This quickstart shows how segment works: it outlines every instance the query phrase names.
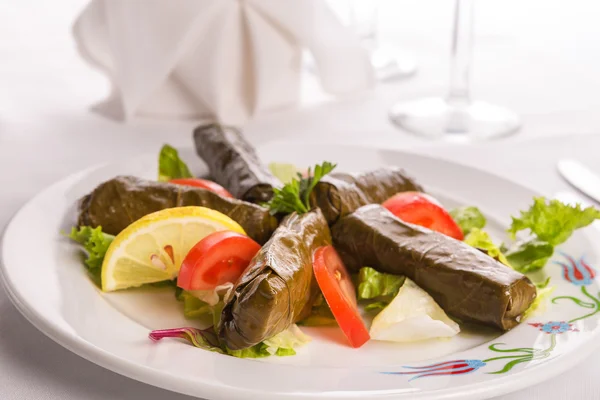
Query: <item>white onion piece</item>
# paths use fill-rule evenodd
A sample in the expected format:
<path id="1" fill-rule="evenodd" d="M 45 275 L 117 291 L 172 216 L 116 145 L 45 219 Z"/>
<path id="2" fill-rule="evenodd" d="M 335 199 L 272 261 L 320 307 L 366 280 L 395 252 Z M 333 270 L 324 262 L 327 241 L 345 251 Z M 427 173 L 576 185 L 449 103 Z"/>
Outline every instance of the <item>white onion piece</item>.
<path id="1" fill-rule="evenodd" d="M 448 317 L 431 296 L 409 279 L 406 279 L 398 294 L 389 305 L 375 317 L 370 329 L 370 337 L 375 340 L 402 342 L 410 342 L 436 338 L 444 338 L 451 337 L 460 332 L 459 325 Z"/>

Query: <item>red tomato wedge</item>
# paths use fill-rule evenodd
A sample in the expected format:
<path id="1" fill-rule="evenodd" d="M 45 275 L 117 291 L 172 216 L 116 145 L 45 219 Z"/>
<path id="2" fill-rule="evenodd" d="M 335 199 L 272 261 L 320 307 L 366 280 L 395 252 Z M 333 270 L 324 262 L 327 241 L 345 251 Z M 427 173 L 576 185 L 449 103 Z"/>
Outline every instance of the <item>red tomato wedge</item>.
<path id="1" fill-rule="evenodd" d="M 463 232 L 450 215 L 435 198 L 426 194 L 418 192 L 403 192 L 395 195 L 385 201 L 382 205 L 397 217 L 406 222 L 422 226 L 444 234 L 458 240 L 464 240 Z"/>
<path id="2" fill-rule="evenodd" d="M 351 346 L 355 348 L 360 347 L 370 339 L 369 333 L 360 315 L 358 310 L 355 290 L 350 277 L 342 261 L 336 251 L 332 246 L 325 246 L 317 249 L 313 258 L 313 266 L 315 277 L 324 297 L 332 312 L 338 324 L 347 338 Z"/>
<path id="3" fill-rule="evenodd" d="M 197 187 L 209 190 L 222 196 L 225 197 L 233 198 L 232 194 L 220 185 L 212 181 L 198 178 L 182 178 L 178 179 L 173 179 L 168 182 L 181 185 Z"/>
<path id="4" fill-rule="evenodd" d="M 218 286 L 228 282 L 235 282 L 247 267 L 252 259 L 260 249 L 260 245 L 248 237 L 233 231 L 220 231 L 208 235 L 194 246 L 188 253 L 182 263 L 176 285 L 185 290 L 211 290 Z"/>

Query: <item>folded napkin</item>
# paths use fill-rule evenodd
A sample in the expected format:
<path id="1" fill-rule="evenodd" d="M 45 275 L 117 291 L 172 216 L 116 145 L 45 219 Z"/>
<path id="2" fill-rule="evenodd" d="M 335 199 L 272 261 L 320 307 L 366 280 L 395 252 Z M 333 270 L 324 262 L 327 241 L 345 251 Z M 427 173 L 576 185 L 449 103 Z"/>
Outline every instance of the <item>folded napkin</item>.
<path id="1" fill-rule="evenodd" d="M 339 22 L 325 0 L 139 0 L 92 0 L 76 21 L 73 32 L 81 55 L 90 63 L 103 71 L 113 84 L 113 93 L 99 110 L 127 120 L 135 115 L 175 118 L 198 118 L 212 116 L 223 123 L 241 125 L 256 113 L 294 105 L 299 101 L 302 51 L 307 48 L 313 55 L 323 89 L 332 94 L 346 94 L 367 89 L 373 85 L 372 68 L 368 56 L 353 33 Z"/>

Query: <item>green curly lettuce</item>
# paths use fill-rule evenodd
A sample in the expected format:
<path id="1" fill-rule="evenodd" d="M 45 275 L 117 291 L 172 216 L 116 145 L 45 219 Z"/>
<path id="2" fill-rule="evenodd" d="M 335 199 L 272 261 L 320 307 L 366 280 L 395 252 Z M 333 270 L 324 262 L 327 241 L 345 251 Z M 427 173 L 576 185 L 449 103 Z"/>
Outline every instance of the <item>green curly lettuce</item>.
<path id="1" fill-rule="evenodd" d="M 563 243 L 572 235 L 575 230 L 588 226 L 595 220 L 600 218 L 600 210 L 593 207 L 582 208 L 580 204 L 574 206 L 563 203 L 558 200 L 549 200 L 543 197 L 535 197 L 533 203 L 528 210 L 520 212 L 520 217 L 512 217 L 512 222 L 508 232 L 514 240 L 518 232 L 523 231 L 529 231 L 537 240 L 546 242 L 552 246 L 556 246 Z"/>
<path id="2" fill-rule="evenodd" d="M 517 242 L 507 248 L 505 252 L 507 259 L 515 269 L 523 273 L 532 272 L 543 268 L 554 253 L 554 248 L 568 240 L 575 230 L 588 226 L 597 219 L 600 219 L 600 210 L 593 207 L 582 208 L 579 204 L 574 206 L 563 203 L 558 200 L 549 200 L 543 197 L 535 197 L 533 203 L 528 210 L 520 212 L 519 217 L 512 217 L 512 222 L 508 232 L 513 240 L 517 238 L 517 233 L 524 232 L 528 234 L 528 238 Z"/>
<path id="3" fill-rule="evenodd" d="M 83 246 L 87 256 L 84 262 L 87 267 L 91 270 L 100 269 L 101 267 L 106 253 L 115 236 L 103 233 L 101 227 L 93 228 L 87 226 L 83 226 L 78 228 L 73 227 L 68 237 Z"/>
<path id="4" fill-rule="evenodd" d="M 454 220 L 459 226 L 465 236 L 469 234 L 473 229 L 483 229 L 487 222 L 485 217 L 477 207 L 471 206 L 465 206 L 456 208 L 450 211 L 450 214 Z"/>

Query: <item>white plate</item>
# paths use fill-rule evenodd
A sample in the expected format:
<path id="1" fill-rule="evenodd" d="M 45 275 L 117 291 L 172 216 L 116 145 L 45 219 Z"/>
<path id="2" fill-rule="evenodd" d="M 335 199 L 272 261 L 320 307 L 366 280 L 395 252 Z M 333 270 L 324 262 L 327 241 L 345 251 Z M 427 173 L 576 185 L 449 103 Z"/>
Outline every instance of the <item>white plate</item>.
<path id="1" fill-rule="evenodd" d="M 155 344 L 147 338 L 149 330 L 189 325 L 181 316 L 180 307 L 169 290 L 140 290 L 103 294 L 89 281 L 82 265 L 79 250 L 59 235 L 75 223 L 75 202 L 99 183 L 120 174 L 130 174 L 154 179 L 156 175 L 156 158 L 154 154 L 121 164 L 112 164 L 81 172 L 65 179 L 42 192 L 22 208 L 7 227 L 2 244 L 2 273 L 7 290 L 16 306 L 35 326 L 57 342 L 86 359 L 134 379 L 175 391 L 212 399 L 283 399 L 348 398 L 465 399 L 491 397 L 532 385 L 570 368 L 599 344 L 600 295 L 598 285 L 593 279 L 583 280 L 586 268 L 600 265 L 600 255 L 591 243 L 600 243 L 600 234 L 592 228 L 577 233 L 555 256 L 546 269 L 556 287 L 554 301 L 532 318 L 506 334 L 494 332 L 464 332 L 451 340 L 426 342 L 407 345 L 371 341 L 359 350 L 348 348 L 337 328 L 307 329 L 314 340 L 292 357 L 274 357 L 258 360 L 238 359 L 197 349 L 177 340 L 165 340 Z M 338 162 L 340 170 L 355 171 L 390 165 L 403 166 L 447 205 L 472 204 L 479 206 L 490 219 L 490 229 L 494 235 L 501 236 L 510 215 L 530 204 L 534 192 L 504 179 L 456 164 L 407 153 L 350 147 L 275 143 L 258 149 L 264 160 L 293 162 L 299 165 L 308 165 L 327 160 Z M 182 153 L 196 172 L 201 173 L 204 167 L 189 150 Z"/>

